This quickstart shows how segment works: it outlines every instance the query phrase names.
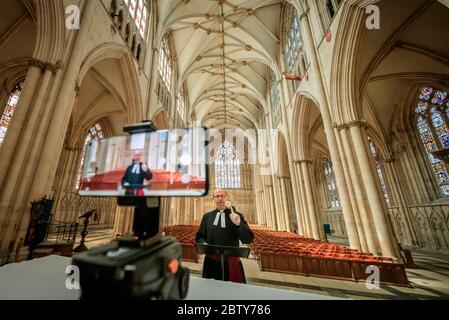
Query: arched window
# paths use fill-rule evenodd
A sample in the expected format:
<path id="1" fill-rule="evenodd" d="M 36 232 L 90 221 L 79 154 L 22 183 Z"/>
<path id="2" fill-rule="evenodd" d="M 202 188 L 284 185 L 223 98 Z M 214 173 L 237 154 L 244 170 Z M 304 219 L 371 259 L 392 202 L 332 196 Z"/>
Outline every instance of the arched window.
<path id="1" fill-rule="evenodd" d="M 321 17 L 325 29 L 327 29 L 331 23 L 333 18 L 334 18 L 338 10 L 338 9 L 342 2 L 342 0 L 318 0 L 317 3 L 318 11 Z"/>
<path id="2" fill-rule="evenodd" d="M 215 188 L 232 189 L 237 189 L 241 188 L 241 180 L 240 165 L 240 161 L 235 148 L 229 141 L 225 141 L 218 151 L 218 154 L 215 161 Z"/>
<path id="3" fill-rule="evenodd" d="M 137 27 L 142 38 L 144 38 L 147 26 L 148 16 L 148 9 L 147 5 L 146 0 L 125 0 L 125 4 L 128 6 L 129 14 Z"/>
<path id="4" fill-rule="evenodd" d="M 333 170 L 332 163 L 329 159 L 325 158 L 323 160 L 324 173 L 328 200 L 331 207 L 332 208 L 340 208 L 340 204 L 339 200 L 338 191 L 336 183 L 335 175 Z"/>
<path id="5" fill-rule="evenodd" d="M 370 148 L 374 161 L 374 163 L 377 173 L 381 187 L 387 206 L 391 206 L 390 199 L 388 189 L 386 185 L 382 169 L 379 160 L 379 154 L 377 148 L 370 137 L 368 135 L 368 139 Z"/>
<path id="6" fill-rule="evenodd" d="M 434 175 L 438 187 L 440 191 L 441 196 L 445 197 L 449 196 L 449 177 L 447 164 L 433 156 L 433 152 L 449 148 L 449 131 L 448 127 L 449 119 L 449 100 L 447 91 L 426 87 L 421 89 L 416 105 L 415 111 L 416 115 L 416 127 L 421 139 L 422 144 L 427 155 L 428 161 Z"/>
<path id="7" fill-rule="evenodd" d="M 269 85 L 270 95 L 271 106 L 273 121 L 273 125 L 276 129 L 281 121 L 280 99 L 279 85 L 275 78 L 274 74 L 272 73 L 271 72 Z"/>
<path id="8" fill-rule="evenodd" d="M 12 91 L 9 96 L 2 116 L 0 119 L 0 147 L 6 135 L 7 130 L 12 120 L 13 116 L 15 110 L 20 97 L 20 95 L 23 89 L 24 83 L 25 82 L 21 82 L 16 85 Z"/>
<path id="9" fill-rule="evenodd" d="M 326 0 L 326 8 L 329 15 L 332 19 L 334 17 L 341 2 L 341 0 Z"/>
<path id="10" fill-rule="evenodd" d="M 79 189 L 80 185 L 81 177 L 83 170 L 84 162 L 87 149 L 88 143 L 93 140 L 100 140 L 104 139 L 104 135 L 103 130 L 100 124 L 98 123 L 91 128 L 90 129 L 87 134 L 85 139 L 82 153 L 79 167 L 76 180 L 76 184 L 75 186 L 77 190 Z"/>
<path id="11" fill-rule="evenodd" d="M 169 37 L 167 33 L 162 40 L 159 55 L 158 69 L 167 90 L 170 92 L 171 85 L 172 71 L 173 73 L 172 56 L 170 46 Z"/>
<path id="12" fill-rule="evenodd" d="M 301 75 L 300 62 L 301 52 L 303 48 L 303 41 L 301 36 L 299 20 L 298 18 L 296 9 L 291 5 L 287 3 L 284 15 L 283 26 L 283 33 L 284 55 L 285 60 L 286 64 L 286 70 L 289 75 Z"/>

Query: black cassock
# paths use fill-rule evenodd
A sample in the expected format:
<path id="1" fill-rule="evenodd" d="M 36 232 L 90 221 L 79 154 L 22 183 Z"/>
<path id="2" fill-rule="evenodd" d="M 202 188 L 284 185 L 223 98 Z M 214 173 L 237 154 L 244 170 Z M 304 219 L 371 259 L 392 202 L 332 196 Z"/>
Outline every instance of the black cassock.
<path id="1" fill-rule="evenodd" d="M 143 163 L 139 163 L 139 173 L 133 173 L 133 169 L 135 164 L 134 160 L 133 163 L 127 169 L 121 181 L 122 186 L 126 189 L 126 195 L 136 195 L 136 190 L 137 191 L 142 191 L 142 194 L 137 194 L 143 196 L 144 180 L 151 180 L 153 176 L 149 168 L 146 172 L 143 172 L 142 167 Z M 126 186 L 123 184 L 127 183 L 130 185 Z"/>
<path id="2" fill-rule="evenodd" d="M 235 225 L 230 218 L 231 210 L 226 208 L 225 212 L 225 228 L 222 228 L 221 217 L 218 220 L 218 224 L 214 225 L 219 210 L 216 209 L 203 216 L 199 230 L 196 235 L 196 243 L 206 243 L 212 245 L 228 246 L 239 247 L 239 240 L 244 244 L 249 244 L 253 242 L 254 234 L 250 229 L 242 214 L 234 210 L 234 212 L 240 216 L 241 220 L 240 226 Z M 239 258 L 229 258 L 225 257 L 224 264 L 224 280 L 227 281 L 246 283 L 243 266 Z M 219 256 L 214 256 L 206 255 L 203 267 L 203 278 L 223 280 L 221 262 Z"/>

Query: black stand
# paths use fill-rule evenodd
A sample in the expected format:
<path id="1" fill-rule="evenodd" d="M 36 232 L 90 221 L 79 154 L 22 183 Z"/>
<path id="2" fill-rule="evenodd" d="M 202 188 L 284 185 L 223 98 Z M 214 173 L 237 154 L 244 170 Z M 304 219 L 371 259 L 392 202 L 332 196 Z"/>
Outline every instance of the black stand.
<path id="1" fill-rule="evenodd" d="M 220 255 L 221 259 L 222 275 L 222 280 L 225 281 L 224 276 L 224 256 L 231 257 L 236 257 L 247 258 L 249 257 L 250 249 L 248 248 L 234 247 L 226 246 L 210 245 L 202 243 L 196 243 L 195 246 L 198 254 Z"/>
<path id="2" fill-rule="evenodd" d="M 187 295 L 189 284 L 189 269 L 181 267 L 182 250 L 181 245 L 172 237 L 163 237 L 160 222 L 160 198 L 118 198 L 118 204 L 122 206 L 129 206 L 134 204 L 135 208 L 134 213 L 133 234 L 121 238 L 117 242 L 98 247 L 74 256 L 73 263 L 80 269 L 80 282 L 82 290 L 81 300 L 89 300 L 113 298 L 156 299 L 184 299 Z"/>
<path id="3" fill-rule="evenodd" d="M 74 252 L 83 252 L 88 250 L 87 246 L 85 244 L 85 240 L 88 233 L 87 229 L 89 224 L 89 220 L 91 216 L 96 212 L 95 208 L 94 210 L 89 211 L 82 215 L 77 218 L 81 219 L 84 218 L 84 227 L 80 234 L 82 236 L 80 244 L 74 250 Z"/>

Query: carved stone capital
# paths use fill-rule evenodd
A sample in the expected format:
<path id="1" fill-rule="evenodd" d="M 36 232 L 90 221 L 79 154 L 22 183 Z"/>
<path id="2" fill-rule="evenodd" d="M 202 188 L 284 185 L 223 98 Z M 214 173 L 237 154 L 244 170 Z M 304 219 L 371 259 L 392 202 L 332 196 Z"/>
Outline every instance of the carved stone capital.
<path id="1" fill-rule="evenodd" d="M 62 69 L 64 65 L 62 61 L 60 60 L 57 61 L 56 64 L 53 64 L 48 62 L 44 62 L 38 59 L 32 58 L 29 63 L 29 65 L 35 67 L 39 68 L 43 72 L 47 70 L 51 71 L 54 75 L 59 69 Z"/>
<path id="2" fill-rule="evenodd" d="M 310 164 L 310 165 L 313 164 L 313 161 L 309 159 L 302 159 L 300 160 L 295 160 L 294 163 L 298 163 L 299 164 L 303 163 Z"/>
<path id="3" fill-rule="evenodd" d="M 338 124 L 334 123 L 333 126 L 335 128 L 340 131 L 340 130 L 345 129 L 349 129 L 352 127 L 368 128 L 368 124 L 366 120 L 362 119 L 360 120 L 356 120 L 341 124 Z"/>
<path id="4" fill-rule="evenodd" d="M 29 63 L 30 68 L 31 67 L 35 67 L 41 69 L 42 72 L 45 71 L 46 67 L 46 63 L 40 60 L 33 58 L 32 58 Z"/>

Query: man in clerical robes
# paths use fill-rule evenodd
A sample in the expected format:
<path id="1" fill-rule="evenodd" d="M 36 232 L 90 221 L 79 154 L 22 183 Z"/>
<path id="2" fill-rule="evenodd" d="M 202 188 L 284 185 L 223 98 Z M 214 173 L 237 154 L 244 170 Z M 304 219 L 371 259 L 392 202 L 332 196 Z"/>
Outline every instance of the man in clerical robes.
<path id="1" fill-rule="evenodd" d="M 151 180 L 153 176 L 147 164 L 141 162 L 142 155 L 142 151 L 136 151 L 133 156 L 133 161 L 131 165 L 126 170 L 121 182 L 122 183 L 122 187 L 126 189 L 125 195 L 130 196 L 144 196 L 144 180 Z"/>
<path id="2" fill-rule="evenodd" d="M 214 192 L 214 198 L 217 209 L 205 214 L 203 217 L 199 230 L 196 235 L 196 243 L 204 243 L 212 245 L 239 247 L 239 240 L 244 244 L 249 244 L 253 242 L 254 235 L 241 213 L 235 211 L 229 204 L 226 191 L 217 188 Z M 239 257 L 225 257 L 224 264 L 224 280 L 239 283 L 246 283 L 246 280 L 242 263 Z M 223 280 L 222 274 L 221 257 L 218 255 L 206 255 L 203 266 L 203 278 Z"/>

